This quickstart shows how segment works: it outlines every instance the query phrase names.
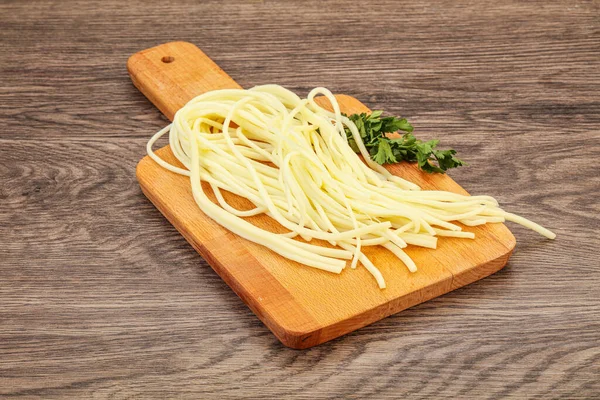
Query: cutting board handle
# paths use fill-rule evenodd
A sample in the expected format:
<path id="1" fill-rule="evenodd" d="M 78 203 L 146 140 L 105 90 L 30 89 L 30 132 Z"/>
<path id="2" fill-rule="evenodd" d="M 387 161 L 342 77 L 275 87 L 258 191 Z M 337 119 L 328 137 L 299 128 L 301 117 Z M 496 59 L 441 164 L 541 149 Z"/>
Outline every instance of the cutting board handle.
<path id="1" fill-rule="evenodd" d="M 176 112 L 190 100 L 199 95 L 212 90 L 231 88 L 241 88 L 238 84 L 201 50 L 193 44 L 181 41 L 162 44 L 136 53 L 128 59 L 127 66 L 130 77 L 134 84 L 166 117 L 172 120 Z"/>

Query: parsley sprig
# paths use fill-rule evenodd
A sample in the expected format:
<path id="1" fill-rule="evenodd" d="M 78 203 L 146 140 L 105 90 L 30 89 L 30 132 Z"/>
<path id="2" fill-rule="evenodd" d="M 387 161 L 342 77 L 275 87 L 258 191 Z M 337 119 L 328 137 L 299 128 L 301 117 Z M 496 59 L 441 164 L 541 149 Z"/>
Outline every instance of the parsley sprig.
<path id="1" fill-rule="evenodd" d="M 382 111 L 375 111 L 370 114 L 364 113 L 347 116 L 357 127 L 363 141 L 373 160 L 379 164 L 394 163 L 402 161 L 417 162 L 420 169 L 430 173 L 436 172 L 443 173 L 449 169 L 467 164 L 455 156 L 456 151 L 452 149 L 446 150 L 436 150 L 439 140 L 432 140 L 424 142 L 417 140 L 412 133 L 413 127 L 405 118 L 393 117 L 382 117 Z M 355 152 L 359 154 L 359 150 L 352 136 L 350 130 L 345 128 L 350 145 Z M 407 132 L 401 137 L 391 139 L 386 134 L 399 131 Z"/>

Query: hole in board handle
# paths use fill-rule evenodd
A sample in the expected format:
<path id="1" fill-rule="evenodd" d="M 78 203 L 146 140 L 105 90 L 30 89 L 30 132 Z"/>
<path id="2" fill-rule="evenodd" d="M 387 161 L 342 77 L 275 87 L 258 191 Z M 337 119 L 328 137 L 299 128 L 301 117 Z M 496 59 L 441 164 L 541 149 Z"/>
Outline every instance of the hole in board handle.
<path id="1" fill-rule="evenodd" d="M 164 63 L 171 63 L 175 60 L 174 57 L 170 56 L 166 56 L 162 57 L 161 61 Z"/>

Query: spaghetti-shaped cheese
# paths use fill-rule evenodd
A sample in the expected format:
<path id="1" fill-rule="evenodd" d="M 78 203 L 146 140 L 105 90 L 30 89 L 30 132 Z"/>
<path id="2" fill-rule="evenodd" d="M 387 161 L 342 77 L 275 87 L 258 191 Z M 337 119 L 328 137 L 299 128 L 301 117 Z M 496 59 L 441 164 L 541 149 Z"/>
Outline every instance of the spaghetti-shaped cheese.
<path id="1" fill-rule="evenodd" d="M 549 238 L 555 238 L 554 233 L 528 220 L 502 210 L 494 198 L 487 196 L 466 196 L 444 191 L 422 191 L 413 183 L 392 175 L 383 167 L 372 161 L 353 122 L 341 114 L 336 98 L 326 88 L 315 88 L 305 100 L 278 85 L 265 85 L 246 90 L 237 89 L 212 91 L 193 99 L 176 113 L 173 123 L 155 134 L 147 145 L 148 154 L 161 166 L 175 173 L 189 176 L 195 201 L 203 212 L 218 223 L 243 238 L 262 245 L 287 258 L 309 266 L 340 274 L 350 260 L 351 269 L 360 263 L 374 276 L 380 288 L 385 288 L 385 282 L 380 272 L 362 252 L 363 247 L 380 245 L 393 253 L 413 272 L 418 268 L 402 249 L 409 245 L 436 248 L 438 237 L 475 238 L 473 233 L 464 231 L 456 222 L 469 226 L 500 222 L 513 221 L 532 229 Z M 168 131 L 171 150 L 185 169 L 174 166 L 159 158 L 152 150 L 153 144 Z M 284 227 L 287 233 L 274 233 L 259 228 L 243 218 L 264 213 Z M 239 210 L 228 204 L 222 194 L 224 190 L 248 199 L 255 207 L 249 210 Z M 314 100 L 317 95 L 325 95 L 332 104 L 333 112 L 322 109 Z M 365 162 L 349 146 L 344 127 L 350 130 Z M 201 182 L 209 183 L 218 203 L 213 203 L 202 188 Z M 312 239 L 325 240 L 334 247 L 328 247 L 312 244 Z"/>

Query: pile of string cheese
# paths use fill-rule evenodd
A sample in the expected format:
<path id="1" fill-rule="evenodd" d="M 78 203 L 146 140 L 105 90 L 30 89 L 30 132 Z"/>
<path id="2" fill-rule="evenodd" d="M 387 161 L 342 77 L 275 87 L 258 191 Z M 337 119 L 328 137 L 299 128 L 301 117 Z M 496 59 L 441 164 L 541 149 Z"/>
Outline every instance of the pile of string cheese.
<path id="1" fill-rule="evenodd" d="M 530 228 L 549 238 L 556 237 L 552 232 L 528 220 L 500 209 L 495 199 L 488 196 L 466 196 L 444 191 L 423 191 L 415 184 L 392 175 L 384 168 L 371 160 L 355 125 L 341 113 L 335 97 L 325 88 L 315 88 L 305 100 L 278 85 L 265 85 L 246 90 L 237 89 L 212 91 L 195 98 L 176 113 L 173 123 L 155 134 L 147 145 L 148 154 L 161 166 L 175 173 L 189 176 L 195 202 L 205 214 L 230 231 L 246 239 L 264 246 L 287 258 L 312 267 L 339 274 L 350 260 L 351 269 L 360 263 L 374 276 L 380 288 L 385 288 L 385 282 L 380 272 L 362 252 L 365 246 L 382 246 L 400 259 L 412 272 L 416 271 L 416 265 L 403 250 L 408 244 L 436 249 L 437 237 L 444 236 L 473 239 L 475 234 L 463 231 L 455 222 L 468 226 L 513 221 Z M 172 152 L 186 169 L 173 166 L 153 153 L 152 146 L 167 131 Z M 243 218 L 264 213 L 285 228 L 285 233 L 275 233 L 261 229 Z M 227 191 L 247 199 L 255 205 L 251 210 L 240 210 L 227 203 L 221 191 Z M 329 112 L 315 103 L 316 95 L 325 95 L 331 102 L 334 112 Z M 349 128 L 365 162 L 349 146 L 344 127 Z M 214 203 L 203 190 L 201 182 L 208 183 L 219 203 Z M 331 247 L 311 243 L 312 238 L 329 242 Z"/>

